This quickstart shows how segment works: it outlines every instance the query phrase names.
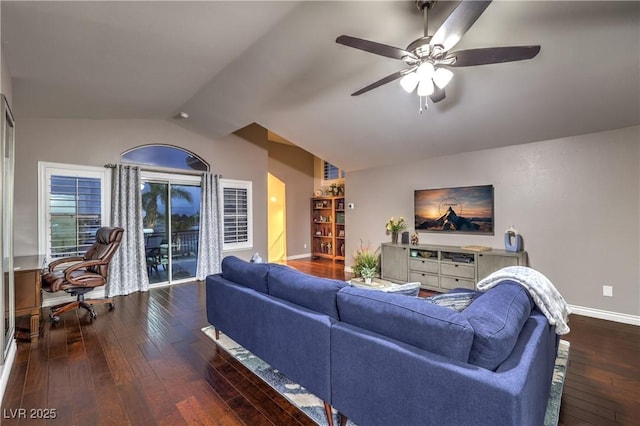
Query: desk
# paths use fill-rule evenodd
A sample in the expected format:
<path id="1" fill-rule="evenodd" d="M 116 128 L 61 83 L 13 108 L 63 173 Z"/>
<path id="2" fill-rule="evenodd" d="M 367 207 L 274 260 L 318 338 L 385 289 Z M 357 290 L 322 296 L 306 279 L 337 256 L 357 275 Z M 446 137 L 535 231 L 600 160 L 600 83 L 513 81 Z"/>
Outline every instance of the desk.
<path id="1" fill-rule="evenodd" d="M 30 315 L 30 336 L 31 342 L 37 342 L 39 336 L 40 314 L 42 301 L 41 296 L 41 271 L 44 255 L 34 255 L 30 256 L 22 256 L 14 257 L 15 305 L 16 317 Z"/>

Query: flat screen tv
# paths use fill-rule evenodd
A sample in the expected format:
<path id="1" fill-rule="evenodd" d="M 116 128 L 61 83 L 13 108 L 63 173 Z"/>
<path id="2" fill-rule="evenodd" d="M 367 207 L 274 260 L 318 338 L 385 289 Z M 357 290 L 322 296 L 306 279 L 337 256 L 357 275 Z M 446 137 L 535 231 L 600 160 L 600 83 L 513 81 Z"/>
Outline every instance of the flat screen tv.
<path id="1" fill-rule="evenodd" d="M 415 228 L 416 232 L 436 232 L 481 234 L 494 235 L 494 194 L 493 185 L 432 189 L 415 190 L 414 198 Z"/>

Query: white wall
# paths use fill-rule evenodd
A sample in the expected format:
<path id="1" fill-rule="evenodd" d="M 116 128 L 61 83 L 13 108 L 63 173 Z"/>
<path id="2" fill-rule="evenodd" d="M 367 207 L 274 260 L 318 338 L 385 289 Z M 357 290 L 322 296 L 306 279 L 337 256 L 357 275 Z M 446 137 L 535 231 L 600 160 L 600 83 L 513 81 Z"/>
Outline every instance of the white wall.
<path id="1" fill-rule="evenodd" d="M 45 161 L 96 166 L 118 162 L 121 152 L 143 144 L 158 143 L 175 145 L 196 153 L 211 165 L 211 171 L 230 179 L 249 180 L 253 182 L 254 230 L 254 249 L 232 253 L 247 259 L 256 251 L 267 253 L 266 225 L 267 221 L 266 202 L 268 157 L 266 149 L 235 135 L 230 135 L 219 140 L 210 140 L 165 120 L 99 120 L 77 119 L 24 119 L 17 122 L 15 193 L 15 252 L 17 256 L 37 253 L 37 191 L 38 161 Z"/>
<path id="2" fill-rule="evenodd" d="M 349 254 L 359 245 L 361 239 L 375 247 L 391 238 L 385 234 L 385 224 L 390 216 L 403 216 L 413 223 L 413 191 L 417 189 L 493 184 L 495 192 L 495 236 L 420 234 L 420 242 L 456 245 L 477 244 L 504 249 L 503 233 L 512 223 L 522 234 L 532 267 L 539 270 L 551 280 L 571 305 L 638 317 L 640 310 L 640 127 L 631 127 L 618 130 L 411 162 L 405 165 L 351 172 L 347 175 L 347 202 L 354 202 L 357 208 L 347 211 L 347 245 Z M 602 285 L 613 285 L 613 297 L 602 297 Z M 353 260 L 348 256 L 347 265 Z"/>

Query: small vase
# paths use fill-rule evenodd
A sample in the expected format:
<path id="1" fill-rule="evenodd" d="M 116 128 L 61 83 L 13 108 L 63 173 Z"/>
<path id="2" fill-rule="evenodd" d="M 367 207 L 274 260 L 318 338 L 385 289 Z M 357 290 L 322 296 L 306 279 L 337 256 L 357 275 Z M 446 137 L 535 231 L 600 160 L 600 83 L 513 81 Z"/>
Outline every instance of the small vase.
<path id="1" fill-rule="evenodd" d="M 371 284 L 372 282 L 372 278 L 370 277 L 365 277 L 364 280 L 365 284 Z"/>
<path id="2" fill-rule="evenodd" d="M 392 242 L 393 244 L 397 244 L 398 242 L 398 232 L 393 231 L 391 235 L 392 235 Z"/>

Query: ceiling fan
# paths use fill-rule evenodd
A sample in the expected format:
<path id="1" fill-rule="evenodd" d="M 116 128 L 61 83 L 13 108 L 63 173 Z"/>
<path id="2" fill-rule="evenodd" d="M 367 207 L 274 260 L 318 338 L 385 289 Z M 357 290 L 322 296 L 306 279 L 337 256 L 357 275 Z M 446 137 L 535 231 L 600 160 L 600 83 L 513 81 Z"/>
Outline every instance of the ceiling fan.
<path id="1" fill-rule="evenodd" d="M 453 77 L 453 73 L 448 67 L 462 67 L 516 61 L 530 59 L 536 56 L 540 50 L 540 45 L 481 48 L 450 52 L 490 4 L 492 1 L 462 1 L 453 11 L 433 35 L 428 35 L 428 13 L 437 1 L 416 0 L 416 7 L 424 12 L 424 36 L 412 42 L 404 49 L 346 35 L 342 35 L 335 39 L 337 43 L 383 56 L 404 61 L 408 67 L 385 77 L 353 93 L 352 96 L 356 96 L 400 78 L 400 84 L 409 94 L 417 88 L 417 93 L 420 99 L 420 112 L 423 104 L 427 106 L 426 97 L 430 98 L 435 103 L 445 100 L 445 87 Z"/>

